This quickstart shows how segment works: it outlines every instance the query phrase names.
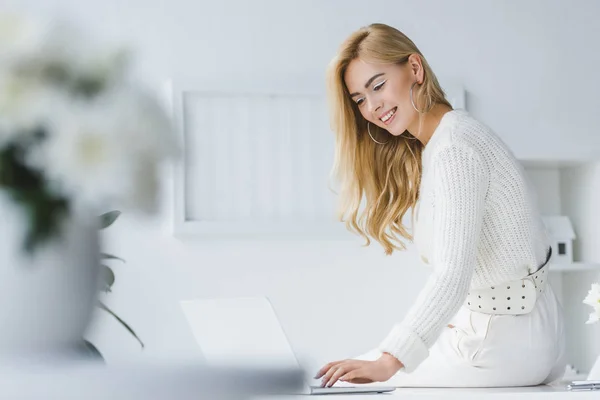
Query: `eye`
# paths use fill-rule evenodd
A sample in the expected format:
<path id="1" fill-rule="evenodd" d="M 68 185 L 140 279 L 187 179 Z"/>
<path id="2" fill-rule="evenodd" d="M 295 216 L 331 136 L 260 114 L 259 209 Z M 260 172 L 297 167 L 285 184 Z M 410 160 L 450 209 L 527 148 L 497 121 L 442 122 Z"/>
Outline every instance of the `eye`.
<path id="1" fill-rule="evenodd" d="M 383 87 L 387 80 L 385 80 L 381 82 L 375 85 L 374 84 L 373 90 L 376 91 L 380 90 Z"/>
<path id="2" fill-rule="evenodd" d="M 359 106 L 364 102 L 364 98 L 358 98 L 360 99 L 356 100 L 356 104 Z"/>

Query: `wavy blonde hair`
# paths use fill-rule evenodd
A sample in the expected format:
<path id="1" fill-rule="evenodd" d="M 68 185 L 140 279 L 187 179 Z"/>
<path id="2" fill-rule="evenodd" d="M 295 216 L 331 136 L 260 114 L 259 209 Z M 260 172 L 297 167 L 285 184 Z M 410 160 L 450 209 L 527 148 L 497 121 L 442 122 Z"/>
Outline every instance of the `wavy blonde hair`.
<path id="1" fill-rule="evenodd" d="M 424 82 L 414 94 L 416 105 L 427 104 L 423 112 L 427 112 L 436 104 L 444 104 L 451 107 L 436 77 L 416 45 L 405 35 L 396 29 L 385 24 L 372 24 L 356 31 L 343 43 L 338 53 L 331 62 L 327 71 L 327 93 L 331 126 L 336 139 L 335 160 L 331 175 L 340 183 L 340 200 L 338 216 L 341 222 L 345 222 L 348 229 L 366 238 L 366 247 L 371 243 L 370 236 L 381 244 L 388 256 L 395 250 L 406 250 L 400 236 L 412 242 L 413 237 L 401 223 L 406 212 L 411 209 L 414 222 L 414 207 L 418 201 L 421 176 L 420 166 L 423 144 L 407 131 L 399 136 L 386 135 L 389 139 L 385 145 L 376 144 L 367 134 L 367 123 L 350 97 L 344 81 L 344 75 L 351 61 L 357 58 L 369 63 L 405 64 L 411 54 L 419 54 L 424 71 Z M 370 131 L 375 134 L 378 130 L 373 124 Z M 364 210 L 360 209 L 364 198 Z"/>

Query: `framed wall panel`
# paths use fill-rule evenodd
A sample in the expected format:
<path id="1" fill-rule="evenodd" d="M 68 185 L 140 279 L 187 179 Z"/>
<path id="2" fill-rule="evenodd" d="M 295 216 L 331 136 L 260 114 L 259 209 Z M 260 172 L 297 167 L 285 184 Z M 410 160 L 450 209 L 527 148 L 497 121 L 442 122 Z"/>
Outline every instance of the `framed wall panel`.
<path id="1" fill-rule="evenodd" d="M 329 129 L 325 100 L 322 94 L 305 91 L 260 90 L 232 91 L 195 89 L 193 85 L 179 85 L 173 81 L 172 86 L 174 115 L 184 152 L 175 176 L 175 234 L 233 238 L 280 237 L 291 238 L 338 237 L 345 235 L 345 227 L 335 220 L 335 194 L 329 189 L 329 176 L 333 160 L 333 135 Z"/>

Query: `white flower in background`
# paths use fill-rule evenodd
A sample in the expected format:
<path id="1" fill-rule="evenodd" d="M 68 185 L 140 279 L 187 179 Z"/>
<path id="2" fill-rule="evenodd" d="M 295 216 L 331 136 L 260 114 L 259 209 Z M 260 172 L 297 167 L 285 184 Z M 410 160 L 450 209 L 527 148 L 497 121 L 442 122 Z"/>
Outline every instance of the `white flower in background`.
<path id="1" fill-rule="evenodd" d="M 120 47 L 105 45 L 85 35 L 64 20 L 37 20 L 0 13 L 0 150 L 6 149 L 7 144 L 19 143 L 26 148 L 25 157 L 28 166 L 39 171 L 50 185 L 49 189 L 58 196 L 67 198 L 78 210 L 99 211 L 113 206 L 151 211 L 156 211 L 159 169 L 162 161 L 178 154 L 170 120 L 153 95 L 131 85 L 128 75 L 129 53 Z"/>
<path id="2" fill-rule="evenodd" d="M 48 34 L 51 29 L 50 21 L 36 20 L 31 17 L 25 17 L 18 14 L 0 13 L 0 58 L 5 66 L 8 62 L 38 54 L 43 47 L 43 43 L 47 40 Z"/>
<path id="3" fill-rule="evenodd" d="M 27 17 L 15 14 L 0 13 L 0 61 L 2 69 L 11 69 L 25 75 L 39 75 L 50 70 L 55 71 L 61 68 L 68 68 L 76 63 L 86 52 L 90 52 L 94 46 L 90 46 L 89 40 L 82 32 L 66 21 L 56 19 Z"/>
<path id="4" fill-rule="evenodd" d="M 596 322 L 600 320 L 600 283 L 593 283 L 586 297 L 583 301 L 583 303 L 589 305 L 593 308 L 593 312 L 591 313 L 587 322 L 585 323 L 590 324 Z"/>
<path id="5" fill-rule="evenodd" d="M 152 98 L 132 89 L 124 89 L 104 94 L 92 100 L 66 101 L 53 110 L 54 115 L 47 127 L 47 138 L 29 154 L 28 162 L 31 167 L 44 171 L 54 188 L 85 209 L 101 209 L 111 205 L 135 208 L 150 212 L 155 211 L 159 166 L 162 161 L 177 154 L 171 134 L 171 124 L 166 114 Z"/>
<path id="6" fill-rule="evenodd" d="M 122 84 L 129 61 L 129 53 L 123 49 L 103 46 L 87 37 L 65 21 L 28 18 L 13 14 L 0 13 L 0 149 L 17 135 L 38 127 L 41 121 L 48 118 L 49 111 L 54 108 L 54 101 L 48 101 L 57 93 L 70 94 L 74 96 L 91 96 Z"/>
<path id="7" fill-rule="evenodd" d="M 56 103 L 56 98 L 60 96 L 60 93 L 52 88 L 42 85 L 35 81 L 0 73 L 0 148 L 6 145 L 7 142 L 18 138 L 20 135 L 37 127 L 52 116 L 52 110 Z"/>
<path id="8" fill-rule="evenodd" d="M 128 66 L 129 52 L 125 48 L 109 46 L 87 36 L 71 24 L 64 20 L 23 18 L 15 15 L 0 13 L 0 73 L 10 73 L 24 80 L 31 80 L 43 85 L 62 85 L 64 90 L 79 90 L 84 86 L 92 84 L 108 85 L 116 83 L 122 77 Z"/>

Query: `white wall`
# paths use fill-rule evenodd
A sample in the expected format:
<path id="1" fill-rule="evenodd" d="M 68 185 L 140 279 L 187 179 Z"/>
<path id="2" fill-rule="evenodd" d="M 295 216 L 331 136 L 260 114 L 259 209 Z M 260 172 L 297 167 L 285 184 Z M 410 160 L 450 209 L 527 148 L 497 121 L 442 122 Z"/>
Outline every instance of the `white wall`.
<path id="1" fill-rule="evenodd" d="M 600 163 L 592 163 L 581 166 L 564 169 L 560 175 L 560 184 L 563 195 L 563 211 L 570 216 L 578 237 L 574 244 L 574 255 L 577 259 L 596 262 L 600 262 L 600 247 L 597 242 L 600 237 L 600 229 L 598 207 L 600 203 Z M 572 294 L 563 300 L 565 308 L 570 311 L 566 316 L 566 322 L 567 332 L 571 334 L 572 339 L 569 344 L 569 351 L 578 364 L 583 366 L 592 365 L 595 358 L 600 352 L 600 324 L 582 326 L 582 322 L 586 321 L 591 310 L 589 306 L 581 304 L 592 282 L 600 282 L 600 272 L 595 271 L 575 274 L 565 274 L 562 282 L 564 291 Z"/>
<path id="2" fill-rule="evenodd" d="M 600 13 L 600 3 L 595 1 L 412 1 L 327 1 L 227 0 L 217 2 L 172 0 L 143 0 L 88 2 L 73 0 L 6 0 L 2 3 L 18 8 L 66 13 L 104 35 L 129 41 L 138 50 L 140 75 L 157 88 L 165 78 L 244 79 L 255 81 L 295 79 L 300 83 L 322 87 L 325 67 L 341 41 L 352 31 L 371 22 L 387 22 L 406 32 L 417 44 L 443 82 L 460 81 L 467 90 L 467 106 L 472 113 L 495 129 L 520 156 L 547 158 L 592 157 L 600 150 L 600 114 L 596 110 L 600 55 L 596 50 L 600 30 L 595 20 Z M 151 358 L 195 356 L 197 350 L 176 302 L 181 299 L 202 296 L 262 294 L 270 295 L 294 346 L 301 352 L 311 354 L 319 362 L 353 355 L 376 345 L 393 323 L 402 317 L 427 275 L 413 251 L 385 258 L 379 247 L 361 248 L 358 242 L 181 242 L 170 235 L 172 201 L 169 171 L 165 171 L 164 209 L 156 219 L 146 220 L 127 215 L 111 228 L 106 239 L 109 250 L 127 260 L 126 266 L 116 266 L 117 280 L 108 301 L 137 331 L 148 345 L 142 354 L 123 329 L 106 317 L 100 315 L 89 336 L 112 363 L 139 356 Z"/>

